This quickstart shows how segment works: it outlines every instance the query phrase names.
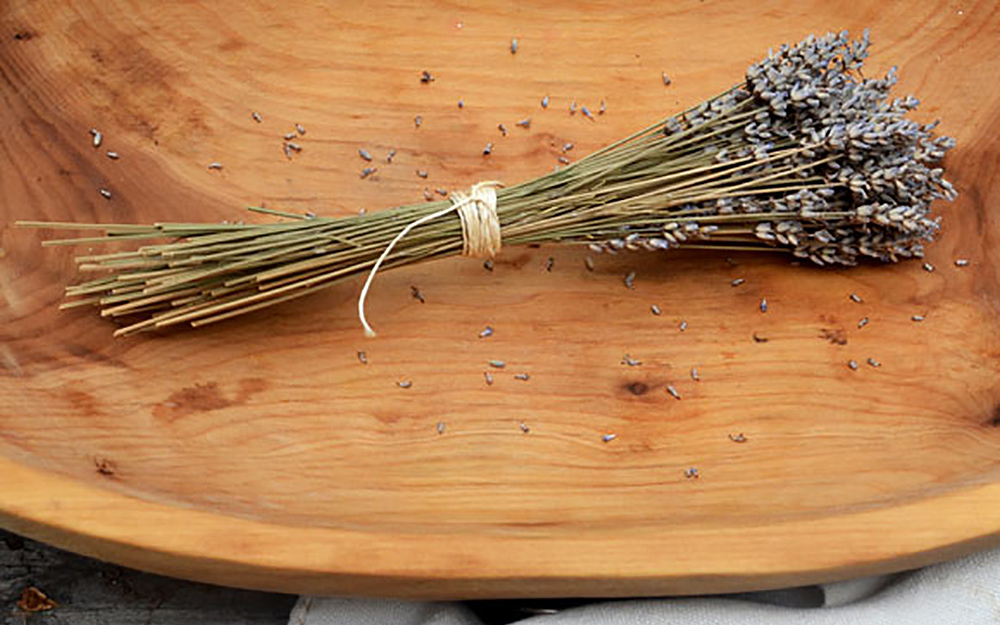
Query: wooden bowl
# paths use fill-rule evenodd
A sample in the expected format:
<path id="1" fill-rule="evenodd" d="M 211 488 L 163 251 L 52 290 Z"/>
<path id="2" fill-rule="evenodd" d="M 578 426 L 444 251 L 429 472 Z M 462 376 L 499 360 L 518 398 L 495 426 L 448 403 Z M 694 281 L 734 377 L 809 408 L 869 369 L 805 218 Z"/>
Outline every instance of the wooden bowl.
<path id="1" fill-rule="evenodd" d="M 232 2 L 15 2 L 0 11 L 0 248 L 0 521 L 6 527 L 82 553 L 161 573 L 246 587 L 298 592 L 426 597 L 615 596 L 721 592 L 810 583 L 922 565 L 995 543 L 1000 523 L 1000 388 L 998 380 L 997 135 L 1000 14 L 987 2 L 956 11 L 943 3 L 558 3 L 547 8 L 429 2 L 406 7 Z M 945 233 L 921 262 L 833 270 L 790 265 L 787 257 L 680 253 L 600 256 L 592 273 L 584 267 L 585 250 L 505 248 L 492 272 L 465 258 L 380 274 L 368 304 L 381 337 L 366 341 L 355 317 L 357 280 L 273 310 L 205 329 L 111 339 L 112 326 L 91 310 L 57 311 L 64 287 L 79 278 L 69 249 L 40 248 L 44 233 L 12 228 L 14 219 L 125 222 L 243 219 L 248 203 L 334 215 L 386 208 L 485 179 L 523 180 L 548 171 L 569 141 L 575 157 L 729 87 L 770 47 L 831 29 L 873 27 L 870 76 L 901 65 L 900 95 L 915 90 L 925 100 L 918 119 L 938 118 L 959 143 L 946 164 L 960 200 L 937 206 Z M 285 158 L 281 137 L 303 124 L 302 153 Z M 379 172 L 361 180 L 359 147 L 372 152 Z M 597 112 L 603 99 L 608 110 L 593 121 L 568 111 L 571 101 Z M 483 379 L 490 358 L 508 362 L 491 387 Z M 101 149 L 91 147 L 91 127 L 104 133 Z M 636 368 L 620 364 L 626 353 L 644 363 Z M 634 290 L 621 281 L 634 270 Z"/>

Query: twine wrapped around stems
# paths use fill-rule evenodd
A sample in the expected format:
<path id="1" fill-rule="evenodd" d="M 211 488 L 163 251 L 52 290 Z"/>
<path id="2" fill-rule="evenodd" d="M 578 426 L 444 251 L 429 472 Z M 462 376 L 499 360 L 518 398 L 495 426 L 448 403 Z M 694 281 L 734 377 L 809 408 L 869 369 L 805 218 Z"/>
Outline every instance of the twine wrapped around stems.
<path id="1" fill-rule="evenodd" d="M 501 249 L 501 232 L 499 219 L 497 213 L 497 200 L 496 187 L 503 185 L 496 181 L 485 181 L 473 185 L 468 193 L 458 192 L 452 193 L 450 206 L 419 218 L 404 227 L 388 245 L 376 261 L 368 275 L 359 296 L 358 305 L 358 315 L 367 336 L 372 337 L 377 336 L 365 316 L 365 302 L 369 289 L 378 270 L 395 245 L 413 229 L 421 224 L 441 217 L 452 212 L 457 212 L 460 218 L 462 230 L 463 254 L 467 256 L 493 258 Z"/>

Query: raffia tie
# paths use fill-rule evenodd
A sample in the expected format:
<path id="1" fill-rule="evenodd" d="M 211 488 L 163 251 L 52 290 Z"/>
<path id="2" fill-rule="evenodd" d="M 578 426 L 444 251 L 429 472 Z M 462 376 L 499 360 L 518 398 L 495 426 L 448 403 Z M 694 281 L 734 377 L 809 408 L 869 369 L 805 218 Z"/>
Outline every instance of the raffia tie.
<path id="1" fill-rule="evenodd" d="M 440 217 L 457 210 L 461 222 L 463 241 L 463 255 L 467 256 L 492 258 L 501 250 L 501 232 L 497 209 L 497 188 L 503 184 L 496 181 L 483 181 L 472 186 L 468 192 L 452 192 L 451 197 L 451 205 L 445 208 L 417 219 L 403 228 L 389 244 L 374 264 L 361 291 L 358 304 L 358 315 L 368 337 L 377 335 L 367 321 L 365 314 L 365 301 L 372 282 L 377 272 L 395 245 L 413 229 L 421 224 Z"/>

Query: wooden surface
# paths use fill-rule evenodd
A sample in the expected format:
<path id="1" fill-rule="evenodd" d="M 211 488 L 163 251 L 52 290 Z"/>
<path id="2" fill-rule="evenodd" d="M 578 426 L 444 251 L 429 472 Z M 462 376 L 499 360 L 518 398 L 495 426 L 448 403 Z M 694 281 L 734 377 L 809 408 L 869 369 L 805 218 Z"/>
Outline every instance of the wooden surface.
<path id="1" fill-rule="evenodd" d="M 0 625 L 185 625 L 197 623 L 203 625 L 286 625 L 296 597 L 219 587 L 156 576 L 82 557 L 0 530 Z M 52 610 L 26 613 L 16 606 L 26 588 L 36 588 L 58 604 Z"/>
<path id="2" fill-rule="evenodd" d="M 716 592 L 793 585 L 915 566 L 998 542 L 1000 501 L 997 201 L 1000 17 L 994 3 L 681 2 L 668 5 L 590 2 L 519 6 L 434 2 L 397 6 L 216 2 L 15 2 L 0 10 L 0 288 L 0 522 L 9 528 L 87 554 L 162 573 L 247 587 L 290 591 L 442 597 L 629 595 Z M 871 76 L 898 63 L 903 94 L 914 90 L 925 102 L 918 114 L 959 139 L 947 165 L 961 198 L 941 207 L 945 236 L 928 251 L 933 274 L 916 263 L 829 270 L 789 266 L 787 258 L 677 254 L 598 257 L 594 273 L 585 270 L 581 250 L 505 249 L 491 274 L 476 261 L 457 259 L 379 275 L 368 305 L 380 338 L 365 340 L 354 317 L 358 283 L 350 282 L 284 308 L 204 330 L 112 341 L 112 327 L 88 311 L 56 312 L 63 286 L 77 278 L 69 250 L 40 249 L 40 233 L 11 229 L 13 219 L 136 221 L 242 219 L 248 203 L 335 215 L 388 207 L 421 198 L 424 188 L 459 188 L 482 179 L 522 180 L 550 170 L 568 140 L 580 155 L 730 86 L 770 47 L 829 29 L 872 27 Z M 306 127 L 302 153 L 286 160 L 280 143 L 296 122 Z M 593 122 L 567 111 L 571 100 L 595 110 L 604 98 L 608 111 Z M 380 160 L 376 177 L 361 180 L 358 147 Z M 488 359 L 508 361 L 492 387 L 483 382 Z M 92 126 L 105 135 L 101 150 L 90 147 Z M 619 364 L 626 353 L 644 362 L 636 368 Z M 427 303 L 411 298 L 410 285 L 419 286 Z M 634 291 L 621 282 L 635 270 Z M 487 323 L 496 335 L 476 338 Z M 422 69 L 437 79 L 420 85 Z"/>

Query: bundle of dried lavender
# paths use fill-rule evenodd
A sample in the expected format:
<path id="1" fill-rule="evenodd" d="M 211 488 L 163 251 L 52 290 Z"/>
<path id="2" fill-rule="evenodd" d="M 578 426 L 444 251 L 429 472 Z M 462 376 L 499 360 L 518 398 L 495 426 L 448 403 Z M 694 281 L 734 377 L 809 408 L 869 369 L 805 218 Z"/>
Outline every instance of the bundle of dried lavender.
<path id="1" fill-rule="evenodd" d="M 954 199 L 955 191 L 936 164 L 954 144 L 953 138 L 933 136 L 935 124 L 921 125 L 905 117 L 919 102 L 913 97 L 889 100 L 889 91 L 896 81 L 895 68 L 881 79 L 862 79 L 860 71 L 868 50 L 868 33 L 853 43 L 845 32 L 785 45 L 748 69 L 744 82 L 690 110 L 648 128 L 553 173 L 497 191 L 496 212 L 505 245 L 545 242 L 584 243 L 599 251 L 689 247 L 735 250 L 782 250 L 820 264 L 855 264 L 861 256 L 886 261 L 922 256 L 924 245 L 940 228 L 929 207 L 936 198 Z M 365 216 L 324 220 L 256 208 L 292 220 L 266 224 L 83 225 L 30 222 L 23 226 L 102 229 L 105 236 L 45 242 L 51 245 L 127 239 L 174 238 L 170 243 L 144 246 L 133 252 L 79 257 L 80 269 L 110 272 L 108 276 L 67 288 L 74 300 L 63 306 L 99 305 L 104 316 L 133 318 L 117 335 L 183 323 L 200 326 L 306 295 L 341 279 L 371 270 L 383 256 L 386 268 L 458 254 L 465 248 L 465 221 L 446 213 L 451 200 L 403 207 Z"/>

